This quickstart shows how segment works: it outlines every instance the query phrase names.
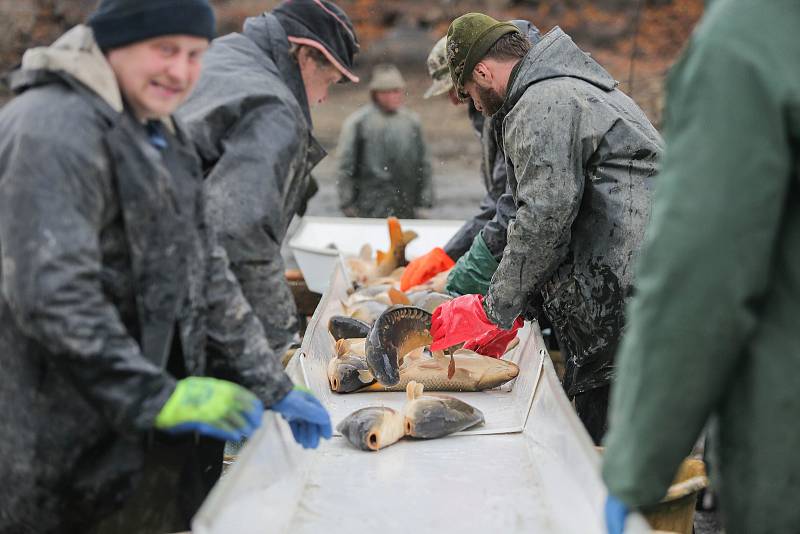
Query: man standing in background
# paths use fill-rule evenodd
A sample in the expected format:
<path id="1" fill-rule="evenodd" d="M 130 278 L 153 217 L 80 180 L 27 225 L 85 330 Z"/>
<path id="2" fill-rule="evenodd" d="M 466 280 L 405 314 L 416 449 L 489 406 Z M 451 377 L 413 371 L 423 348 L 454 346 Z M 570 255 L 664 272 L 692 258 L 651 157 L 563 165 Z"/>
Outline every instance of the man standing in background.
<path id="1" fill-rule="evenodd" d="M 431 168 L 419 118 L 405 107 L 405 82 L 400 72 L 394 65 L 382 64 L 374 68 L 369 88 L 372 102 L 356 111 L 345 121 L 338 144 L 339 164 L 337 184 L 341 209 L 346 216 L 382 218 L 392 216 L 409 219 L 417 218 L 416 207 L 431 208 L 433 204 Z"/>

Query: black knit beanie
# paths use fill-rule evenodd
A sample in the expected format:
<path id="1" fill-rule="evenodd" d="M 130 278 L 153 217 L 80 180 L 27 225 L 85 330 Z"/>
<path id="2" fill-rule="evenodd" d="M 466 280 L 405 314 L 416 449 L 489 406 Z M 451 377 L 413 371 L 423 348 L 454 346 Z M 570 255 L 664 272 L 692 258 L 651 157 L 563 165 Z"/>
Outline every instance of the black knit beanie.
<path id="1" fill-rule="evenodd" d="M 97 44 L 104 50 L 113 49 L 148 39 L 166 35 L 188 35 L 206 38 L 212 41 L 215 31 L 215 19 L 213 10 L 207 0 L 102 0 L 95 12 L 90 15 L 87 23 L 93 30 Z"/>

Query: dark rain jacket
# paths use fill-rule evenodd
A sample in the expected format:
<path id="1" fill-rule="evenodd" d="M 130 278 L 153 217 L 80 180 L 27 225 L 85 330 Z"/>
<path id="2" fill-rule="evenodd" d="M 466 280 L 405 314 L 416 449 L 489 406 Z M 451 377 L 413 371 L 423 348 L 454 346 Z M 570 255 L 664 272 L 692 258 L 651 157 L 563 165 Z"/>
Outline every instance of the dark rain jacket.
<path id="1" fill-rule="evenodd" d="M 654 202 L 653 218 L 637 269 L 637 293 L 629 308 L 630 323 L 618 356 L 619 372 L 613 388 L 603 476 L 611 493 L 632 507 L 656 503 L 665 493 L 681 460 L 688 454 L 710 416 L 711 470 L 728 534 L 787 534 L 800 532 L 800 508 L 795 504 L 800 488 L 800 327 L 800 38 L 800 4 L 793 0 L 731 0 L 712 3 L 669 77 L 665 120 L 667 148 Z"/>
<path id="2" fill-rule="evenodd" d="M 481 142 L 482 147 L 481 174 L 487 193 L 480 203 L 479 212 L 464 224 L 443 248 L 450 258 L 457 260 L 469 250 L 476 235 L 480 232 L 492 256 L 499 260 L 502 256 L 506 243 L 507 226 L 515 216 L 516 208 L 512 194 L 508 189 L 505 156 L 498 146 L 492 121 L 485 118 L 474 106 L 470 100 L 468 112 L 470 121 Z M 512 21 L 526 35 L 532 44 L 536 44 L 541 38 L 538 28 L 525 20 L 516 20 Z"/>
<path id="3" fill-rule="evenodd" d="M 188 375 L 223 374 L 247 387 L 269 405 L 282 398 L 293 386 L 267 345 L 262 328 L 242 296 L 220 247 L 215 247 L 203 219 L 202 175 L 196 154 L 179 127 L 166 135 L 171 145 L 162 153 L 150 144 L 143 126 L 124 110 L 114 75 L 87 28 L 79 25 L 49 48 L 28 51 L 11 85 L 20 94 L 0 111 L 0 364 L 0 532 L 84 532 L 86 524 L 118 507 L 135 486 L 155 417 L 174 389 L 176 379 L 165 370 L 169 357 L 178 357 Z M 174 346 L 182 348 L 181 354 L 170 354 Z"/>
<path id="4" fill-rule="evenodd" d="M 326 154 L 311 133 L 311 118 L 305 90 L 298 65 L 290 55 L 287 36 L 277 19 L 271 13 L 246 20 L 243 31 L 216 39 L 205 56 L 203 74 L 191 98 L 178 112 L 199 152 L 205 169 L 209 218 L 230 258 L 231 266 L 247 298 L 264 326 L 271 345 L 276 352 L 282 352 L 297 335 L 296 307 L 285 276 L 285 269 L 280 250 L 289 225 L 303 204 L 310 182 L 310 171 Z"/>
<path id="5" fill-rule="evenodd" d="M 354 216 L 381 218 L 392 216 L 409 219 L 416 218 L 416 207 L 430 208 L 433 204 L 433 192 L 431 167 L 420 123 L 416 114 L 403 107 L 395 113 L 385 113 L 376 104 L 371 103 L 354 112 L 344 123 L 338 144 L 339 166 L 337 182 L 341 209 L 347 213 L 352 212 Z"/>
<path id="6" fill-rule="evenodd" d="M 612 374 L 612 361 L 624 323 L 624 304 L 633 292 L 633 261 L 637 255 L 649 217 L 652 180 L 662 148 L 661 137 L 633 101 L 616 88 L 617 84 L 601 66 L 579 49 L 563 31 L 556 27 L 542 38 L 513 70 L 505 103 L 493 118 L 506 156 L 509 184 L 517 206 L 516 219 L 509 225 L 507 245 L 484 302 L 490 320 L 508 329 L 517 317 L 527 313 L 541 291 L 545 309 L 572 364 L 574 373 L 566 378 L 567 392 L 572 395 L 607 384 Z"/>

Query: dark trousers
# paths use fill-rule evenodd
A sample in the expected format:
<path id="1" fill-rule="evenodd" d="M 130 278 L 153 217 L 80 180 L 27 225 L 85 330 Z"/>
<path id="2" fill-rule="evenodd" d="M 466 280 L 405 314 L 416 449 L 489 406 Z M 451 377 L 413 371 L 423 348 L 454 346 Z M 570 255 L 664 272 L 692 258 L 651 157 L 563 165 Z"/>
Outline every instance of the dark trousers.
<path id="1" fill-rule="evenodd" d="M 146 455 L 142 478 L 133 493 L 125 502 L 123 507 L 101 521 L 89 530 L 87 534 L 147 534 L 186 531 L 190 529 L 190 521 L 221 474 L 224 442 L 201 437 L 185 436 L 174 438 L 160 436 L 155 437 Z"/>
<path id="2" fill-rule="evenodd" d="M 603 437 L 608 428 L 607 415 L 608 408 L 610 387 L 607 385 L 602 387 L 591 389 L 574 397 L 574 403 L 577 413 L 590 435 L 596 446 L 600 445 Z"/>

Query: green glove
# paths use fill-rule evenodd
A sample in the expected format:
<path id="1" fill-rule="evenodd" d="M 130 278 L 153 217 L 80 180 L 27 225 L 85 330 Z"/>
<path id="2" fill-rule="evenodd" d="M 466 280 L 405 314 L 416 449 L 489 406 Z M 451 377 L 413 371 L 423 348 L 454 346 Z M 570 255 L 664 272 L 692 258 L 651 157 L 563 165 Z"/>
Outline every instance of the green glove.
<path id="1" fill-rule="evenodd" d="M 450 272 L 446 286 L 446 291 L 451 294 L 458 295 L 475 294 L 486 295 L 493 275 L 499 265 L 497 261 L 489 250 L 480 232 L 474 239 L 470 248 L 457 262 Z"/>
<path id="2" fill-rule="evenodd" d="M 264 409 L 261 401 L 245 388 L 231 382 L 205 377 L 191 377 L 178 381 L 176 388 L 156 418 L 155 428 L 173 434 L 195 432 L 221 440 L 238 441 L 254 432 L 260 424 Z"/>

